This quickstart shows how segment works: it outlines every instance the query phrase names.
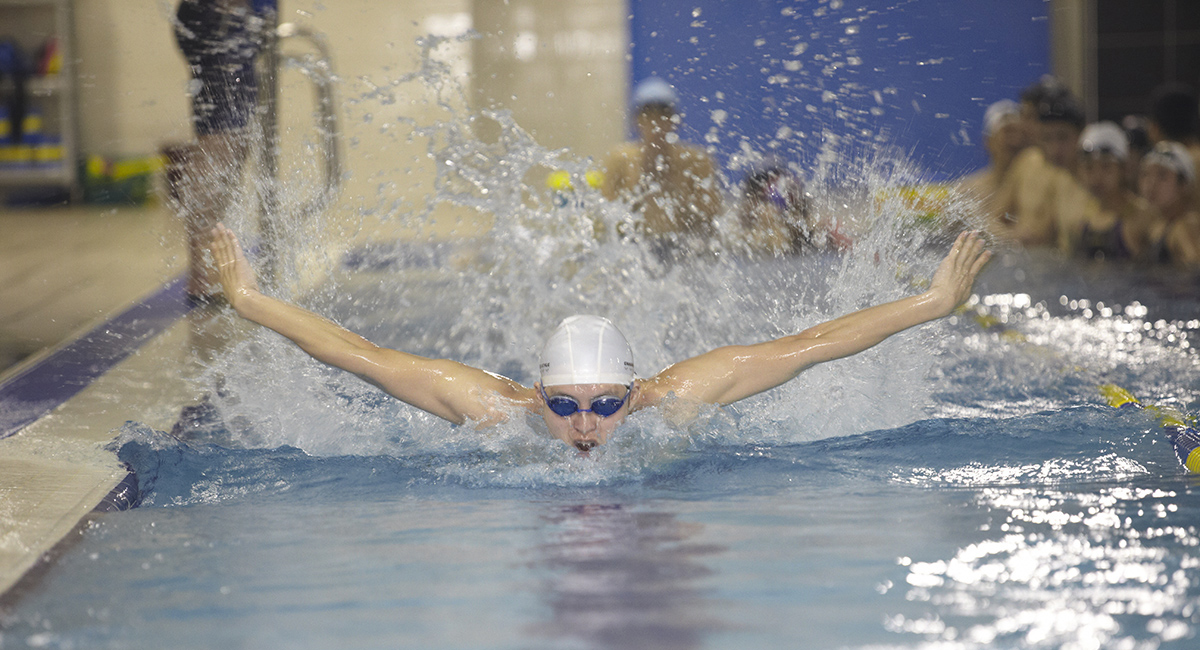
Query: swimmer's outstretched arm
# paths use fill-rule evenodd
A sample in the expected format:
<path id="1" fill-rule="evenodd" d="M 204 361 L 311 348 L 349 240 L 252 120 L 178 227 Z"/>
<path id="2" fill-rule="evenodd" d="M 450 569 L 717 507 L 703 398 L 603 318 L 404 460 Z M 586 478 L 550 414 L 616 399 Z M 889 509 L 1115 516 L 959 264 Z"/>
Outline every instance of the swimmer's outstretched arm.
<path id="1" fill-rule="evenodd" d="M 723 347 L 673 365 L 640 385 L 644 394 L 639 406 L 648 406 L 672 394 L 688 403 L 729 404 L 787 382 L 812 365 L 856 354 L 903 330 L 947 315 L 970 296 L 975 278 L 991 256 L 976 233 L 962 233 L 935 273 L 929 289 L 921 294 L 859 311 L 821 324 L 797 334 L 754 345 Z"/>
<path id="2" fill-rule="evenodd" d="M 534 399 L 531 391 L 508 379 L 450 360 L 427 358 L 381 347 L 319 315 L 266 295 L 259 291 L 254 273 L 233 232 L 221 223 L 213 231 L 212 250 L 226 299 L 241 317 L 271 329 L 288 338 L 317 360 L 361 376 L 402 401 L 457 424 L 470 422 L 483 426 L 501 421 L 507 412 L 496 402 L 497 398 L 512 404 L 523 404 Z"/>

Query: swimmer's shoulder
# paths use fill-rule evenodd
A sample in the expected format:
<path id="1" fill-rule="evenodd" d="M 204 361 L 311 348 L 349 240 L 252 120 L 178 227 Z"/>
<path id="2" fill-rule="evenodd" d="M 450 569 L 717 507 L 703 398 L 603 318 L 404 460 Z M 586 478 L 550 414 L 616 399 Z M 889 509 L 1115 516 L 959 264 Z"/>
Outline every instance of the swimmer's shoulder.
<path id="1" fill-rule="evenodd" d="M 662 372 L 660 374 L 650 378 L 639 378 L 634 380 L 634 395 L 630 407 L 631 411 L 636 411 L 657 406 L 663 401 L 671 389 L 665 388 L 662 379 Z"/>
<path id="2" fill-rule="evenodd" d="M 712 158 L 704 148 L 687 142 L 680 142 L 677 146 L 681 158 L 695 164 L 706 164 L 711 165 Z"/>
<path id="3" fill-rule="evenodd" d="M 640 151 L 637 143 L 626 142 L 616 146 L 608 154 L 605 160 L 604 179 L 604 190 L 607 198 L 614 198 L 617 192 L 631 189 L 640 175 Z"/>
<path id="4" fill-rule="evenodd" d="M 630 162 L 639 160 L 640 156 L 640 151 L 639 144 L 635 142 L 624 142 L 612 148 L 609 153 L 607 159 L 610 165 L 616 163 L 626 164 Z"/>
<path id="5" fill-rule="evenodd" d="M 469 414 L 465 423 L 477 430 L 485 430 L 512 420 L 540 415 L 539 397 L 533 388 L 524 386 L 496 375 L 505 382 L 492 387 L 490 391 L 485 388 L 478 396 L 479 407 Z"/>

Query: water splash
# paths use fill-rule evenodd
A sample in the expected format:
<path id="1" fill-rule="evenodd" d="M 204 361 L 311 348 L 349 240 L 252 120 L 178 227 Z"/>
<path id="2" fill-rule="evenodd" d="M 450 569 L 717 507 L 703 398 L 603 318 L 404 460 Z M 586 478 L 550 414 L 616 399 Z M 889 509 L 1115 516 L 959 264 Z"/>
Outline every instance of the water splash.
<path id="1" fill-rule="evenodd" d="M 640 375 L 649 376 L 671 363 L 725 344 L 755 342 L 795 332 L 846 312 L 912 293 L 914 282 L 929 275 L 943 249 L 946 223 L 970 220 L 969 205 L 946 201 L 938 221 L 921 223 L 911 200 L 887 189 L 919 181 L 922 175 L 893 151 L 841 154 L 837 138 L 828 138 L 822 165 L 810 174 L 813 211 L 858 236 L 850 252 L 797 258 L 748 259 L 737 243 L 718 237 L 697 247 L 693 258 L 669 263 L 656 255 L 652 244 L 636 235 L 639 216 L 624 203 L 607 201 L 585 181 L 593 162 L 540 146 L 506 111 L 471 111 L 449 68 L 430 55 L 444 39 L 422 39 L 418 70 L 370 87 L 350 104 L 371 107 L 372 120 L 397 125 L 410 140 L 423 141 L 436 178 L 432 192 L 406 205 L 422 207 L 406 212 L 389 206 L 382 188 L 376 209 L 420 233 L 423 220 L 444 205 L 488 214 L 493 224 L 486 234 L 450 244 L 384 243 L 363 251 L 357 264 L 314 293 L 290 295 L 316 311 L 330 314 L 380 344 L 463 361 L 529 383 L 534 379 L 534 361 L 546 335 L 561 318 L 574 313 L 602 313 L 623 328 L 634 349 Z M 352 377 L 320 367 L 274 335 L 258 331 L 211 366 L 207 379 L 221 387 L 211 398 L 246 445 L 292 445 L 313 453 L 425 453 L 474 447 L 474 436 L 390 401 Z M 755 439 L 788 443 L 901 425 L 920 417 L 931 390 L 923 379 L 935 362 L 928 346 L 944 326 L 936 325 L 899 336 L 864 355 L 811 371 L 799 380 L 730 409 L 717 439 L 732 445 Z M 630 425 L 632 446 L 590 466 L 605 476 L 635 476 L 642 465 L 628 461 L 667 438 L 666 450 L 686 446 L 691 434 L 649 422 Z M 422 125 L 397 112 L 394 94 L 411 87 L 432 93 L 444 119 Z M 574 181 L 569 191 L 549 192 L 539 182 L 549 170 L 563 170 Z M 482 438 L 520 447 L 532 434 L 522 420 L 516 429 Z M 546 476 L 557 472 L 532 462 L 519 470 Z M 736 218 L 733 205 L 717 218 L 718 230 Z M 319 223 L 300 231 L 300 240 L 323 229 Z M 555 463 L 573 463 L 564 448 Z M 749 150 L 741 164 L 761 155 Z M 301 272 L 293 267 L 284 270 L 293 279 Z M 529 456 L 536 444 L 512 456 Z"/>
<path id="2" fill-rule="evenodd" d="M 847 252 L 757 259 L 727 235 L 693 245 L 692 257 L 665 261 L 638 232 L 639 215 L 622 201 L 607 201 L 586 180 L 595 162 L 542 146 L 505 110 L 472 111 L 450 68 L 431 54 L 447 39 L 423 39 L 417 70 L 369 87 L 348 102 L 366 112 L 385 135 L 423 144 L 434 182 L 428 193 L 396 199 L 394 186 L 381 186 L 377 201 L 363 212 L 416 233 L 410 239 L 378 241 L 349 253 L 327 284 L 305 294 L 284 283 L 284 295 L 333 318 L 384 346 L 459 360 L 532 384 L 538 352 L 545 336 L 564 316 L 597 312 L 613 320 L 629 337 L 641 376 L 721 345 L 757 342 L 793 333 L 849 311 L 912 294 L 927 279 L 956 231 L 976 225 L 975 205 L 949 191 L 914 191 L 928 178 L 899 151 L 825 137 L 817 165 L 805 174 L 813 212 L 855 237 Z M 1066 357 L 1105 345 L 1130 322 L 1086 319 L 980 301 L 975 310 L 1011 319 L 1029 341 L 1068 348 L 1051 362 L 1025 350 L 1013 355 L 1009 342 L 960 318 L 908 331 L 863 354 L 810 370 L 793 382 L 735 405 L 688 431 L 675 430 L 654 417 L 630 422 L 616 444 L 585 463 L 521 418 L 484 434 L 457 428 L 385 397 L 351 376 L 322 367 L 273 334 L 258 330 L 211 365 L 204 379 L 217 388 L 211 398 L 237 443 L 249 447 L 291 445 L 315 454 L 386 454 L 408 458 L 445 454 L 444 476 L 499 484 L 599 482 L 637 478 L 656 463 L 670 462 L 693 445 L 791 444 L 902 426 L 930 415 L 996 418 L 1080 403 L 1095 377 L 1145 358 L 1139 346 L 1088 373 L 1074 372 Z M 430 216 L 446 207 L 486 215 L 490 228 L 451 242 L 438 240 L 427 226 Z M 397 93 L 428 97 L 441 117 L 425 124 L 404 115 Z M 726 189 L 729 207 L 717 217 L 717 232 L 728 235 L 737 216 L 733 189 Z M 541 182 L 552 169 L 566 174 L 570 185 L 551 190 Z M 736 165 L 751 164 L 765 153 L 746 148 Z M 318 218 L 303 234 L 334 228 Z"/>

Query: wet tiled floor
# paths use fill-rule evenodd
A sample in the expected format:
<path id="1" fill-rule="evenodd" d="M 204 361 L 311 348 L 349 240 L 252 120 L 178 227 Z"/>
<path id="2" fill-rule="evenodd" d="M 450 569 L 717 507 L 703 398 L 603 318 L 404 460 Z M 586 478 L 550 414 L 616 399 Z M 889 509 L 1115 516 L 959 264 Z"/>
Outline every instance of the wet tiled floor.
<path id="1" fill-rule="evenodd" d="M 80 330 L 150 293 L 183 270 L 186 258 L 181 225 L 164 205 L 152 204 L 145 206 L 90 206 L 16 209 L 0 208 L 0 374 L 28 356 L 59 344 Z"/>

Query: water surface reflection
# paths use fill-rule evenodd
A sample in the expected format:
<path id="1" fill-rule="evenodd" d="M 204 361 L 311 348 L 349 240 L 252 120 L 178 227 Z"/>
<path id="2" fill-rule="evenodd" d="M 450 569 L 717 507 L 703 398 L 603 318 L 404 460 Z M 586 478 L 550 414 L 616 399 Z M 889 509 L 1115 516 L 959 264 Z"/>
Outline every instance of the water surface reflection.
<path id="1" fill-rule="evenodd" d="M 547 542 L 539 546 L 539 567 L 547 570 L 543 598 L 552 611 L 552 620 L 539 628 L 537 633 L 566 641 L 582 642 L 589 648 L 656 648 L 669 650 L 700 647 L 705 635 L 722 627 L 706 578 L 714 572 L 703 559 L 727 550 L 723 547 L 695 542 L 704 528 L 701 524 L 679 521 L 673 513 L 643 510 L 623 503 L 585 503 L 564 506 L 556 504 L 542 516 L 547 525 Z"/>

